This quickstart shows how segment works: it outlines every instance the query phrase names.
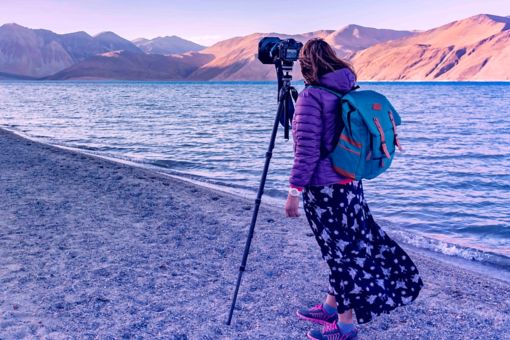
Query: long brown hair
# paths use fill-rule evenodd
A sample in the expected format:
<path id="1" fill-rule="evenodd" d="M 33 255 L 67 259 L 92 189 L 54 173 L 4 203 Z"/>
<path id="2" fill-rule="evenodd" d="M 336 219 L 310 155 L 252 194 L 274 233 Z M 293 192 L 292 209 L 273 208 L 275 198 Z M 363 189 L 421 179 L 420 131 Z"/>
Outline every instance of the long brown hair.
<path id="1" fill-rule="evenodd" d="M 301 67 L 301 71 L 306 83 L 309 84 L 318 84 L 320 78 L 327 73 L 343 68 L 347 68 L 352 71 L 355 76 L 356 74 L 351 64 L 337 57 L 333 49 L 327 42 L 319 38 L 314 38 L 307 41 L 303 48 L 301 50 L 299 59 Z"/>

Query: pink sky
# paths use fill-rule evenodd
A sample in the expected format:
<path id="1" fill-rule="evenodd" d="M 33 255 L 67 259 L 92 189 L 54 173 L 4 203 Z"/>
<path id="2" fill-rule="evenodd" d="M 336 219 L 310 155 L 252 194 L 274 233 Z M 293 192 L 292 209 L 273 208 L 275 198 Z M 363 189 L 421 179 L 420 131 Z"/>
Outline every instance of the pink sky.
<path id="1" fill-rule="evenodd" d="M 91 0 L 83 1 L 61 0 L 0 0 L 0 24 L 13 22 L 32 28 L 46 28 L 59 33 L 65 33 L 83 30 L 91 34 L 109 30 L 129 39 L 141 37 L 153 38 L 157 36 L 176 35 L 207 45 L 234 36 L 258 32 L 273 32 L 300 33 L 322 29 L 337 29 L 352 23 L 372 27 L 402 29 L 427 29 L 476 14 L 485 13 L 506 16 L 510 15 L 510 0 L 430 0 L 426 1 L 378 0 L 337 1 L 333 0 L 282 0 L 278 1 L 266 0 L 251 1 L 235 0 L 216 0 L 212 1 L 196 0 L 146 0 L 142 1 L 126 0 Z"/>

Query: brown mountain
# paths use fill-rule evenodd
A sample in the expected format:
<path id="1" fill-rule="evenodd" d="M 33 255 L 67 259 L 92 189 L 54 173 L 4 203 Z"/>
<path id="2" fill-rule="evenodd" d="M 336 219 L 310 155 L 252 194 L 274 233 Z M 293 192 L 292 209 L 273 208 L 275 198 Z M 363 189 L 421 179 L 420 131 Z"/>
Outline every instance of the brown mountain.
<path id="1" fill-rule="evenodd" d="M 34 77 L 41 77 L 53 74 L 87 58 L 96 54 L 114 50 L 125 50 L 142 53 L 134 44 L 110 32 L 103 33 L 93 37 L 84 32 L 79 32 L 60 35 L 50 31 L 40 29 L 34 30 L 15 24 L 6 24 L 0 27 L 0 72 L 17 76 Z"/>
<path id="2" fill-rule="evenodd" d="M 213 56 L 211 61 L 193 72 L 189 78 L 199 80 L 271 80 L 275 79 L 274 66 L 261 64 L 256 57 L 259 40 L 266 36 L 275 36 L 285 39 L 292 38 L 304 43 L 311 38 L 322 38 L 331 43 L 341 57 L 349 56 L 360 49 L 365 48 L 377 43 L 411 35 L 412 32 L 404 31 L 382 30 L 354 25 L 350 25 L 338 31 L 324 30 L 296 35 L 290 35 L 275 33 L 264 34 L 257 33 L 242 37 L 237 37 L 220 42 L 198 53 Z M 294 78 L 297 79 L 301 77 L 297 63 L 294 69 Z"/>
<path id="3" fill-rule="evenodd" d="M 443 26 L 394 41 L 379 44 L 357 53 L 352 60 L 360 79 L 381 80 L 510 80 L 510 67 L 506 66 L 510 63 L 510 18 L 484 14 L 453 22 Z"/>
<path id="4" fill-rule="evenodd" d="M 70 66 L 74 63 L 72 57 L 59 42 L 52 38 L 51 32 L 41 30 L 37 31 L 28 29 L 15 24 L 7 24 L 0 27 L 0 72 L 25 76 L 34 76 L 36 77 L 50 74 Z"/>
<path id="5" fill-rule="evenodd" d="M 408 31 L 401 31 L 385 29 L 380 29 L 365 27 L 357 25 L 349 25 L 339 30 L 331 33 L 324 39 L 333 47 L 334 47 L 338 55 L 343 58 L 350 58 L 356 52 L 380 43 L 413 35 L 415 33 Z"/>
<path id="6" fill-rule="evenodd" d="M 107 79 L 130 80 L 182 80 L 187 78 L 197 67 L 198 58 L 194 58 L 178 56 L 166 56 L 155 54 L 146 54 L 127 51 L 114 51 L 87 58 L 87 59 L 55 74 L 45 78 L 52 80 L 85 79 Z M 201 61 L 205 63 L 207 59 Z"/>

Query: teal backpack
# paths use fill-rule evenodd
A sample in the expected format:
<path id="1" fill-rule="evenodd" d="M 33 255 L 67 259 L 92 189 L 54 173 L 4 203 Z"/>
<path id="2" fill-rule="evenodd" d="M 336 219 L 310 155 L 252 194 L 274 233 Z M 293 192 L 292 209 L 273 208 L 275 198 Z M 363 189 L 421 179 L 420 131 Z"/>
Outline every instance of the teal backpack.
<path id="1" fill-rule="evenodd" d="M 375 178 L 389 168 L 393 160 L 396 148 L 402 151 L 397 134 L 397 126 L 401 124 L 400 116 L 385 96 L 374 91 L 367 90 L 359 91 L 351 91 L 346 94 L 341 94 L 324 87 L 311 86 L 322 89 L 334 94 L 340 98 L 341 118 L 340 130 L 337 137 L 339 141 L 328 155 L 336 172 L 346 177 L 358 180 Z"/>

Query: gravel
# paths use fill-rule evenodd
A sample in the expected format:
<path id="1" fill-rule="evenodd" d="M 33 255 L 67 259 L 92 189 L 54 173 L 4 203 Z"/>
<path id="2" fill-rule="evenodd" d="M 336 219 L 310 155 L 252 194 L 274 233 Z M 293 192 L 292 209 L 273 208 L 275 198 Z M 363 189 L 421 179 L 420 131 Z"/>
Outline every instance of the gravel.
<path id="1" fill-rule="evenodd" d="M 159 173 L 31 141 L 0 129 L 0 339 L 303 339 L 311 325 L 296 319 L 295 309 L 320 302 L 327 288 L 327 268 L 320 258 L 320 252 L 304 218 L 285 219 L 282 207 L 262 203 L 257 226 L 232 325 L 225 324 L 251 217 L 252 201 L 173 178 Z M 510 283 L 432 257 L 423 251 L 403 245 L 419 268 L 426 287 L 416 301 L 360 327 L 360 339 L 510 339 Z"/>

